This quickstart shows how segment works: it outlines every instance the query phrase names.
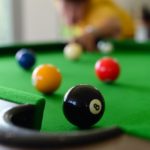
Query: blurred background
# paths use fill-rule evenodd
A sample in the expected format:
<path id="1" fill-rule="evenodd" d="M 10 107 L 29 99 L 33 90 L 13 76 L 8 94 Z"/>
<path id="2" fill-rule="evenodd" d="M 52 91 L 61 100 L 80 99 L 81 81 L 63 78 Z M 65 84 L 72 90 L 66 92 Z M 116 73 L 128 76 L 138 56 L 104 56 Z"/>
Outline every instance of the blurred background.
<path id="1" fill-rule="evenodd" d="M 31 42 L 46 41 L 65 40 L 61 32 L 63 24 L 61 20 L 56 11 L 53 0 L 0 0 L 0 43 L 19 42 Z M 118 4 L 123 7 L 129 12 L 136 22 L 139 22 L 141 18 L 142 14 L 142 10 L 143 6 L 150 6 L 150 0 L 113 0 Z"/>

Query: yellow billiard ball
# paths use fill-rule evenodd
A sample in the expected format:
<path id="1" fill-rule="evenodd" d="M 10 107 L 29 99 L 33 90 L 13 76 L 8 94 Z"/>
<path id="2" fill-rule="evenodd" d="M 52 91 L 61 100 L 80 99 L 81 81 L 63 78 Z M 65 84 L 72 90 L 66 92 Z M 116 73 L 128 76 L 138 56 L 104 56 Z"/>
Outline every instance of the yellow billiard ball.
<path id="1" fill-rule="evenodd" d="M 67 59 L 72 60 L 78 60 L 80 57 L 82 53 L 82 46 L 80 44 L 76 43 L 71 43 L 67 45 L 66 45 L 64 49 L 64 55 Z"/>
<path id="2" fill-rule="evenodd" d="M 58 68 L 52 65 L 48 64 L 43 64 L 45 65 L 41 65 L 36 68 L 35 69 L 32 74 L 32 82 L 36 89 L 41 92 L 47 94 L 52 93 L 58 89 L 61 83 L 62 77 L 60 72 Z"/>

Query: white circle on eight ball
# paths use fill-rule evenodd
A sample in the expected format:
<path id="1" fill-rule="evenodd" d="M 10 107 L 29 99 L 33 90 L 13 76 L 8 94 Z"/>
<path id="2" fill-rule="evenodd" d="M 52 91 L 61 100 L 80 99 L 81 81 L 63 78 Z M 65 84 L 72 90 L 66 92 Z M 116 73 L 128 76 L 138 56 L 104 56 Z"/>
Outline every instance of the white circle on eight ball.
<path id="1" fill-rule="evenodd" d="M 102 105 L 101 101 L 97 99 L 93 99 L 90 103 L 89 108 L 91 113 L 95 115 L 99 114 L 100 113 L 102 109 Z"/>

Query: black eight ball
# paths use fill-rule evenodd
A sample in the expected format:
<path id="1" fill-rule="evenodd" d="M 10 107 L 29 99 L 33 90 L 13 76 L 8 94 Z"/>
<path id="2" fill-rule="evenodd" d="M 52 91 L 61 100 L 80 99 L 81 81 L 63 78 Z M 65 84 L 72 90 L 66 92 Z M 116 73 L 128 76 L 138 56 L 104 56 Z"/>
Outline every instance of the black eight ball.
<path id="1" fill-rule="evenodd" d="M 78 85 L 74 87 L 68 90 L 69 91 L 65 94 L 63 106 L 63 111 L 65 116 L 69 122 L 79 127 L 80 128 L 89 128 L 100 120 L 103 115 L 105 107 L 104 99 L 102 95 L 97 89 L 92 86 L 88 85 Z"/>

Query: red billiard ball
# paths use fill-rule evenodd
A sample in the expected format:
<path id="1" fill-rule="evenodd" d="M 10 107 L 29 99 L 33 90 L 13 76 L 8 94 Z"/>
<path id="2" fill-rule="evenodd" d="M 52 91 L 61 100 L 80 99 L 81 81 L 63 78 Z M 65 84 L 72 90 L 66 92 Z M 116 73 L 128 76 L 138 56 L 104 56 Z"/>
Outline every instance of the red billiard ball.
<path id="1" fill-rule="evenodd" d="M 108 83 L 115 81 L 119 76 L 120 72 L 120 66 L 116 59 L 114 59 L 109 57 L 105 57 L 101 59 L 96 62 L 95 67 L 95 71 L 98 78 L 102 81 Z"/>

